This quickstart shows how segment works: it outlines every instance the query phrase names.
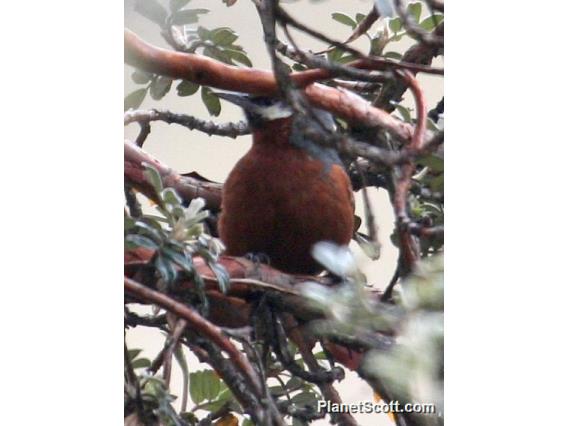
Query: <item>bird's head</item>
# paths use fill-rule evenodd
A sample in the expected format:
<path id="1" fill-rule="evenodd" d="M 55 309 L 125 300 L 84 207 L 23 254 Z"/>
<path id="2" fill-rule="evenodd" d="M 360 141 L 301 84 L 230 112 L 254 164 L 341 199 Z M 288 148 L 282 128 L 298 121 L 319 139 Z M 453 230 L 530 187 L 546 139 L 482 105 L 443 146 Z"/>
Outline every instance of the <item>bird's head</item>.
<path id="1" fill-rule="evenodd" d="M 293 115 L 293 111 L 286 101 L 278 98 L 262 96 L 256 96 L 245 94 L 219 92 L 215 92 L 218 97 L 239 106 L 244 110 L 247 120 L 252 128 L 261 128 L 267 123 L 273 121 L 290 117 Z"/>
<path id="2" fill-rule="evenodd" d="M 334 164 L 342 164 L 334 147 L 326 147 L 312 140 L 305 132 L 310 131 L 322 131 L 322 125 L 324 130 L 332 133 L 338 130 L 333 117 L 329 112 L 314 107 L 311 115 L 301 114 L 295 114 L 290 105 L 284 100 L 278 98 L 235 93 L 217 92 L 217 96 L 243 108 L 248 121 L 253 131 L 253 141 L 258 144 L 290 144 L 305 151 L 311 156 L 320 160 L 327 165 Z"/>

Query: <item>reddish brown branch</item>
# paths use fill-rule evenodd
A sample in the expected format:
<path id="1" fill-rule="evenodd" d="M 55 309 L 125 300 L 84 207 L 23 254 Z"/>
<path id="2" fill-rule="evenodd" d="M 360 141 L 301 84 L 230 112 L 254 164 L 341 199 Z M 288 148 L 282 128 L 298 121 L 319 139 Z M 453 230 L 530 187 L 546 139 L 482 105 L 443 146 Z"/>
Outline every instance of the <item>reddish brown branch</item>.
<path id="1" fill-rule="evenodd" d="M 400 167 L 399 172 L 400 174 L 396 180 L 394 199 L 394 207 L 399 229 L 400 242 L 405 271 L 410 271 L 419 259 L 420 255 L 419 248 L 410 232 L 409 227 L 410 220 L 408 216 L 407 209 L 408 196 L 412 182 L 412 176 L 416 167 L 414 162 L 409 161 Z M 415 100 L 417 115 L 417 123 L 408 150 L 419 152 L 423 146 L 426 132 L 427 109 L 424 94 L 415 76 L 406 70 L 400 73 L 406 85 L 410 88 Z"/>
<path id="2" fill-rule="evenodd" d="M 198 179 L 194 177 L 181 175 L 175 171 L 130 142 L 125 141 L 124 146 L 124 170 L 125 178 L 132 186 L 152 199 L 156 199 L 152 186 L 147 181 L 144 175 L 144 163 L 151 165 L 160 173 L 164 186 L 174 188 L 181 198 L 185 201 L 200 197 L 206 200 L 207 208 L 214 211 L 220 209 L 222 185 L 220 184 Z"/>
<path id="3" fill-rule="evenodd" d="M 168 76 L 172 78 L 185 79 L 196 83 L 221 89 L 256 94 L 272 95 L 278 92 L 278 85 L 272 72 L 250 68 L 242 68 L 226 65 L 218 61 L 198 55 L 171 51 L 153 46 L 145 42 L 129 30 L 125 30 L 125 62 L 146 71 Z M 414 130 L 413 126 L 395 118 L 385 111 L 372 106 L 362 98 L 346 91 L 312 83 L 323 78 L 329 78 L 329 71 L 317 69 L 290 75 L 297 86 L 304 87 L 307 98 L 317 107 L 327 110 L 347 120 L 361 123 L 371 127 L 383 127 L 402 141 L 409 141 Z"/>
<path id="4" fill-rule="evenodd" d="M 392 112 L 406 90 L 408 86 L 401 80 L 395 80 L 384 87 L 377 99 L 373 102 L 374 106 L 381 108 L 387 111 Z M 408 49 L 403 56 L 402 62 L 418 64 L 428 66 L 432 63 L 433 58 L 443 53 L 440 48 L 426 45 L 421 43 L 417 43 Z M 444 24 L 443 22 L 434 30 L 434 34 L 443 37 L 444 33 Z"/>
<path id="5" fill-rule="evenodd" d="M 185 320 L 192 329 L 202 335 L 207 337 L 229 355 L 234 364 L 246 378 L 257 396 L 261 396 L 261 385 L 259 379 L 252 366 L 247 359 L 231 342 L 223 333 L 221 329 L 204 318 L 191 308 L 171 298 L 163 293 L 153 290 L 143 285 L 128 277 L 124 277 L 125 291 L 134 296 L 143 300 L 157 305 Z"/>

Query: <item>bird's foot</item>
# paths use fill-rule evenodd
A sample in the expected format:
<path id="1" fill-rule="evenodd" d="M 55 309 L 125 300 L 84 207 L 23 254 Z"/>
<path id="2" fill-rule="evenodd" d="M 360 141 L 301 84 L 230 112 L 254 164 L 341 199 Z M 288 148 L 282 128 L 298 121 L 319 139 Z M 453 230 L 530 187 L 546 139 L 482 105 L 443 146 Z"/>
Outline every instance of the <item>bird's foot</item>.
<path id="1" fill-rule="evenodd" d="M 247 253 L 244 257 L 248 260 L 255 264 L 257 267 L 261 264 L 271 265 L 270 264 L 270 259 L 268 255 L 260 252 L 261 253 Z"/>

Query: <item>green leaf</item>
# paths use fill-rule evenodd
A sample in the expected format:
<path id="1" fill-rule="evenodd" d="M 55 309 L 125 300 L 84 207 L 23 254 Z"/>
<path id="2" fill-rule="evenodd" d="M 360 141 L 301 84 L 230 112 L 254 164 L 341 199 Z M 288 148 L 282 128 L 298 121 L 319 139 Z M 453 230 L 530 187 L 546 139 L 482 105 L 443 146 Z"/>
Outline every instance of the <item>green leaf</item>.
<path id="1" fill-rule="evenodd" d="M 211 268 L 217 278 L 220 289 L 225 295 L 229 289 L 230 285 L 230 277 L 228 273 L 224 267 L 220 264 L 214 263 L 210 263 L 208 266 Z"/>
<path id="2" fill-rule="evenodd" d="M 176 88 L 178 96 L 190 96 L 196 93 L 200 86 L 200 85 L 192 82 L 190 81 L 184 80 L 178 84 Z"/>
<path id="3" fill-rule="evenodd" d="M 139 358 L 132 362 L 132 367 L 135 369 L 142 368 L 146 368 L 150 367 L 151 363 L 149 359 L 143 358 Z"/>
<path id="4" fill-rule="evenodd" d="M 137 84 L 145 84 L 149 82 L 151 80 L 152 74 L 141 70 L 135 70 L 131 75 L 131 79 Z"/>
<path id="5" fill-rule="evenodd" d="M 358 244 L 367 257 L 368 257 L 372 260 L 376 260 L 380 258 L 380 244 L 376 243 L 364 235 L 360 233 L 355 233 L 355 239 Z"/>
<path id="6" fill-rule="evenodd" d="M 169 3 L 169 7 L 171 11 L 176 11 L 181 9 L 188 4 L 190 0 L 170 0 Z"/>
<path id="7" fill-rule="evenodd" d="M 444 168 L 444 160 L 436 155 L 432 154 L 428 156 L 423 158 L 422 158 L 417 162 L 420 164 L 428 167 L 434 172 L 443 172 Z"/>
<path id="8" fill-rule="evenodd" d="M 124 102 L 124 109 L 125 111 L 129 109 L 135 109 L 139 108 L 145 97 L 147 92 L 147 88 L 143 88 L 136 90 L 125 97 Z"/>
<path id="9" fill-rule="evenodd" d="M 228 64 L 232 64 L 232 61 L 228 54 L 227 55 L 224 51 L 219 48 L 214 48 L 206 47 L 203 51 L 204 55 L 218 60 Z"/>
<path id="10" fill-rule="evenodd" d="M 387 53 L 383 54 L 383 57 L 390 59 L 397 60 L 401 60 L 403 55 L 397 52 L 389 51 L 391 52 L 385 52 Z"/>
<path id="11" fill-rule="evenodd" d="M 224 52 L 233 60 L 240 63 L 246 65 L 244 66 L 252 67 L 252 63 L 246 54 L 240 51 L 231 49 L 225 49 Z"/>
<path id="12" fill-rule="evenodd" d="M 328 52 L 327 53 L 327 58 L 329 61 L 333 61 L 336 62 L 340 60 L 340 58 L 346 53 L 342 50 L 337 48 L 335 48 Z"/>
<path id="13" fill-rule="evenodd" d="M 386 37 L 382 37 L 381 36 L 374 38 L 371 42 L 371 52 L 375 55 L 380 56 L 385 48 L 389 41 Z"/>
<path id="14" fill-rule="evenodd" d="M 139 13 L 146 18 L 154 22 L 164 28 L 168 13 L 167 13 L 166 9 L 155 0 L 137 0 L 135 4 L 134 10 Z"/>
<path id="15" fill-rule="evenodd" d="M 177 206 L 181 205 L 182 201 L 182 200 L 177 193 L 173 188 L 165 188 L 161 193 L 161 197 L 164 202 L 171 205 L 176 206 Z"/>
<path id="16" fill-rule="evenodd" d="M 131 230 L 135 226 L 136 220 L 131 217 L 127 216 L 125 216 L 124 219 L 124 231 L 127 232 Z"/>
<path id="17" fill-rule="evenodd" d="M 206 370 L 204 373 L 204 379 L 202 383 L 203 385 L 203 394 L 207 400 L 212 400 L 216 399 L 221 389 L 221 382 L 219 378 L 214 371 L 210 370 Z"/>
<path id="18" fill-rule="evenodd" d="M 332 18 L 338 22 L 348 26 L 352 28 L 356 28 L 357 22 L 350 17 L 342 13 L 337 12 L 332 14 Z"/>
<path id="19" fill-rule="evenodd" d="M 151 97 L 155 100 L 159 100 L 163 98 L 169 91 L 171 87 L 172 83 L 172 79 L 168 77 L 159 76 L 150 86 L 150 93 Z"/>
<path id="20" fill-rule="evenodd" d="M 194 404 L 198 404 L 202 402 L 205 398 L 203 395 L 202 387 L 201 383 L 202 379 L 202 375 L 198 372 L 190 373 L 190 396 Z"/>
<path id="21" fill-rule="evenodd" d="M 422 5 L 419 1 L 414 3 L 410 3 L 407 8 L 407 14 L 408 14 L 413 18 L 416 23 L 420 22 L 420 17 L 422 9 Z"/>
<path id="22" fill-rule="evenodd" d="M 163 218 L 165 217 L 154 215 L 146 214 L 145 213 L 144 218 L 145 221 L 152 220 L 156 222 L 168 223 L 167 219 Z"/>
<path id="23" fill-rule="evenodd" d="M 200 39 L 205 40 L 210 39 L 211 35 L 211 31 L 201 26 L 199 26 L 197 30 L 197 33 Z"/>
<path id="24" fill-rule="evenodd" d="M 216 398 L 212 401 L 207 404 L 204 408 L 209 411 L 215 411 L 222 407 L 223 405 L 228 404 L 229 410 L 242 414 L 242 411 L 239 405 L 234 398 L 232 393 L 224 383 L 220 381 L 220 390 Z"/>
<path id="25" fill-rule="evenodd" d="M 166 222 L 164 219 L 158 216 L 149 215 L 145 215 L 136 223 L 143 223 L 147 225 L 153 229 L 155 231 L 161 235 L 163 231 L 163 227 L 161 226 L 160 221 L 165 222 Z"/>
<path id="26" fill-rule="evenodd" d="M 128 356 L 131 361 L 133 361 L 142 351 L 142 349 L 131 349 L 129 350 L 128 351 Z"/>
<path id="27" fill-rule="evenodd" d="M 431 17 L 426 18 L 419 24 L 421 28 L 425 30 L 426 31 L 431 31 L 437 27 L 444 19 L 444 16 L 440 14 L 436 14 L 434 15 L 429 16 Z"/>
<path id="28" fill-rule="evenodd" d="M 359 13 L 358 12 L 355 16 L 355 19 L 357 23 L 359 23 L 365 19 L 366 15 Z"/>
<path id="29" fill-rule="evenodd" d="M 317 404 L 318 396 L 315 394 L 311 392 L 302 392 L 292 397 L 291 401 L 295 404 L 304 405 L 315 405 Z"/>
<path id="30" fill-rule="evenodd" d="M 436 123 L 431 119 L 429 118 L 427 118 L 427 126 L 428 130 L 430 130 L 436 132 L 440 130 Z"/>
<path id="31" fill-rule="evenodd" d="M 289 390 L 299 388 L 303 383 L 302 379 L 301 379 L 298 377 L 295 376 L 286 382 L 286 388 Z"/>
<path id="32" fill-rule="evenodd" d="M 211 39 L 216 45 L 227 46 L 231 45 L 235 41 L 238 39 L 238 35 L 234 33 L 234 31 L 228 28 L 219 28 L 212 31 Z"/>
<path id="33" fill-rule="evenodd" d="M 284 395 L 288 392 L 280 385 L 275 385 L 277 386 L 271 386 L 267 389 L 269 389 L 269 393 L 274 397 L 279 397 Z"/>
<path id="34" fill-rule="evenodd" d="M 173 16 L 172 23 L 175 25 L 185 25 L 190 24 L 197 23 L 199 19 L 199 15 L 209 13 L 209 9 L 186 9 L 175 13 Z"/>
<path id="35" fill-rule="evenodd" d="M 177 272 L 170 261 L 163 256 L 162 254 L 158 254 L 154 262 L 154 265 L 162 278 L 167 284 L 171 283 L 175 280 L 177 276 Z"/>
<path id="36" fill-rule="evenodd" d="M 180 412 L 180 417 L 184 420 L 190 425 L 194 425 L 198 424 L 199 420 L 197 416 L 194 413 L 190 412 L 182 412 L 181 414 Z"/>
<path id="37" fill-rule="evenodd" d="M 245 418 L 241 426 L 255 426 L 253 422 L 251 422 L 253 421 L 247 418 Z"/>
<path id="38" fill-rule="evenodd" d="M 138 234 L 142 234 L 147 233 L 150 238 L 156 242 L 160 242 L 161 241 L 163 236 L 162 229 L 156 229 L 152 226 L 145 223 L 141 221 L 137 221 L 134 226 L 139 230 Z"/>
<path id="39" fill-rule="evenodd" d="M 165 257 L 172 261 L 189 273 L 193 273 L 193 263 L 191 258 L 185 255 L 185 253 L 181 253 L 174 250 L 166 247 L 162 251 Z"/>
<path id="40" fill-rule="evenodd" d="M 345 64 L 353 61 L 356 59 L 357 59 L 354 55 L 348 54 L 344 56 L 343 56 L 339 59 L 336 61 L 341 64 Z"/>
<path id="41" fill-rule="evenodd" d="M 190 394 L 192 401 L 196 404 L 198 404 L 205 400 L 212 401 L 220 394 L 221 388 L 221 382 L 214 371 L 210 370 L 201 370 L 190 374 Z"/>
<path id="42" fill-rule="evenodd" d="M 209 113 L 214 116 L 219 116 L 221 109 L 221 105 L 218 97 L 212 93 L 208 87 L 202 87 L 201 92 L 201 98 Z"/>
<path id="43" fill-rule="evenodd" d="M 144 174 L 145 179 L 150 183 L 157 194 L 161 194 L 163 190 L 163 186 L 160 174 L 154 167 L 145 162 L 142 164 L 145 168 L 143 175 Z"/>
<path id="44" fill-rule="evenodd" d="M 444 175 L 442 174 L 438 176 L 437 176 L 430 181 L 430 186 L 433 191 L 442 191 L 444 186 Z"/>
<path id="45" fill-rule="evenodd" d="M 390 19 L 389 22 L 389 27 L 392 32 L 397 33 L 402 29 L 402 22 L 399 16 L 398 18 Z"/>
<path id="46" fill-rule="evenodd" d="M 328 359 L 324 351 L 321 351 L 315 354 L 314 353 L 314 357 L 318 360 L 326 360 Z"/>
<path id="47" fill-rule="evenodd" d="M 410 111 L 405 107 L 399 104 L 397 104 L 396 107 L 397 110 L 401 115 L 404 121 L 409 122 L 409 123 L 412 122 Z"/>
<path id="48" fill-rule="evenodd" d="M 159 247 L 158 244 L 151 239 L 147 237 L 141 235 L 135 234 L 130 234 L 125 237 L 125 244 L 126 248 L 131 249 L 142 247 L 150 249 L 155 250 Z"/>

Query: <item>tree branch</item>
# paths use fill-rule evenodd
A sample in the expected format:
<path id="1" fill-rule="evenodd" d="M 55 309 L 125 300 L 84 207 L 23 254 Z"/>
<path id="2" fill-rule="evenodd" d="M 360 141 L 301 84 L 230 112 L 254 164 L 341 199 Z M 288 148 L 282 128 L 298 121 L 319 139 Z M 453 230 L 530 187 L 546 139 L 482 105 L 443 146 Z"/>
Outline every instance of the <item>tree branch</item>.
<path id="1" fill-rule="evenodd" d="M 215 135 L 235 138 L 242 135 L 250 134 L 250 130 L 248 124 L 244 121 L 240 121 L 236 123 L 216 123 L 212 121 L 199 119 L 188 115 L 175 113 L 165 110 L 151 109 L 153 110 L 130 110 L 125 113 L 124 118 L 124 125 L 134 122 L 138 122 L 142 125 L 154 121 L 163 121 L 169 124 L 177 124 L 192 130 L 198 130 L 209 135 Z"/>
<path id="2" fill-rule="evenodd" d="M 179 317 L 185 319 L 192 329 L 204 336 L 206 336 L 228 354 L 234 363 L 247 379 L 253 390 L 260 396 L 261 394 L 261 385 L 257 375 L 249 362 L 235 346 L 230 341 L 223 333 L 221 329 L 204 318 L 191 308 L 171 298 L 163 293 L 153 290 L 143 285 L 128 277 L 124 277 L 124 284 L 126 292 L 141 299 L 157 305 L 175 314 Z"/>
<path id="3" fill-rule="evenodd" d="M 252 68 L 240 68 L 226 65 L 218 61 L 198 55 L 171 51 L 159 48 L 146 43 L 129 30 L 125 30 L 125 62 L 148 72 L 156 73 L 174 78 L 184 79 L 197 83 L 222 89 L 262 95 L 275 95 L 279 90 L 273 73 Z M 348 91 L 311 83 L 324 77 L 329 78 L 329 73 L 324 70 L 310 70 L 305 72 L 290 74 L 291 78 L 298 87 L 310 86 L 305 88 L 305 94 L 314 106 L 327 110 L 349 121 L 357 122 L 367 126 L 384 128 L 402 141 L 409 141 L 414 131 L 413 126 L 395 118 L 385 111 L 372 106 L 362 98 Z"/>
<path id="4" fill-rule="evenodd" d="M 181 175 L 172 169 L 150 155 L 132 143 L 124 141 L 124 170 L 125 178 L 132 186 L 152 199 L 156 200 L 153 188 L 150 183 L 146 181 L 144 174 L 144 164 L 148 164 L 152 166 L 160 173 L 164 186 L 174 188 L 178 194 L 185 202 L 198 197 L 205 199 L 208 208 L 213 211 L 220 210 L 222 185 L 217 183 L 209 182 L 190 176 Z"/>

